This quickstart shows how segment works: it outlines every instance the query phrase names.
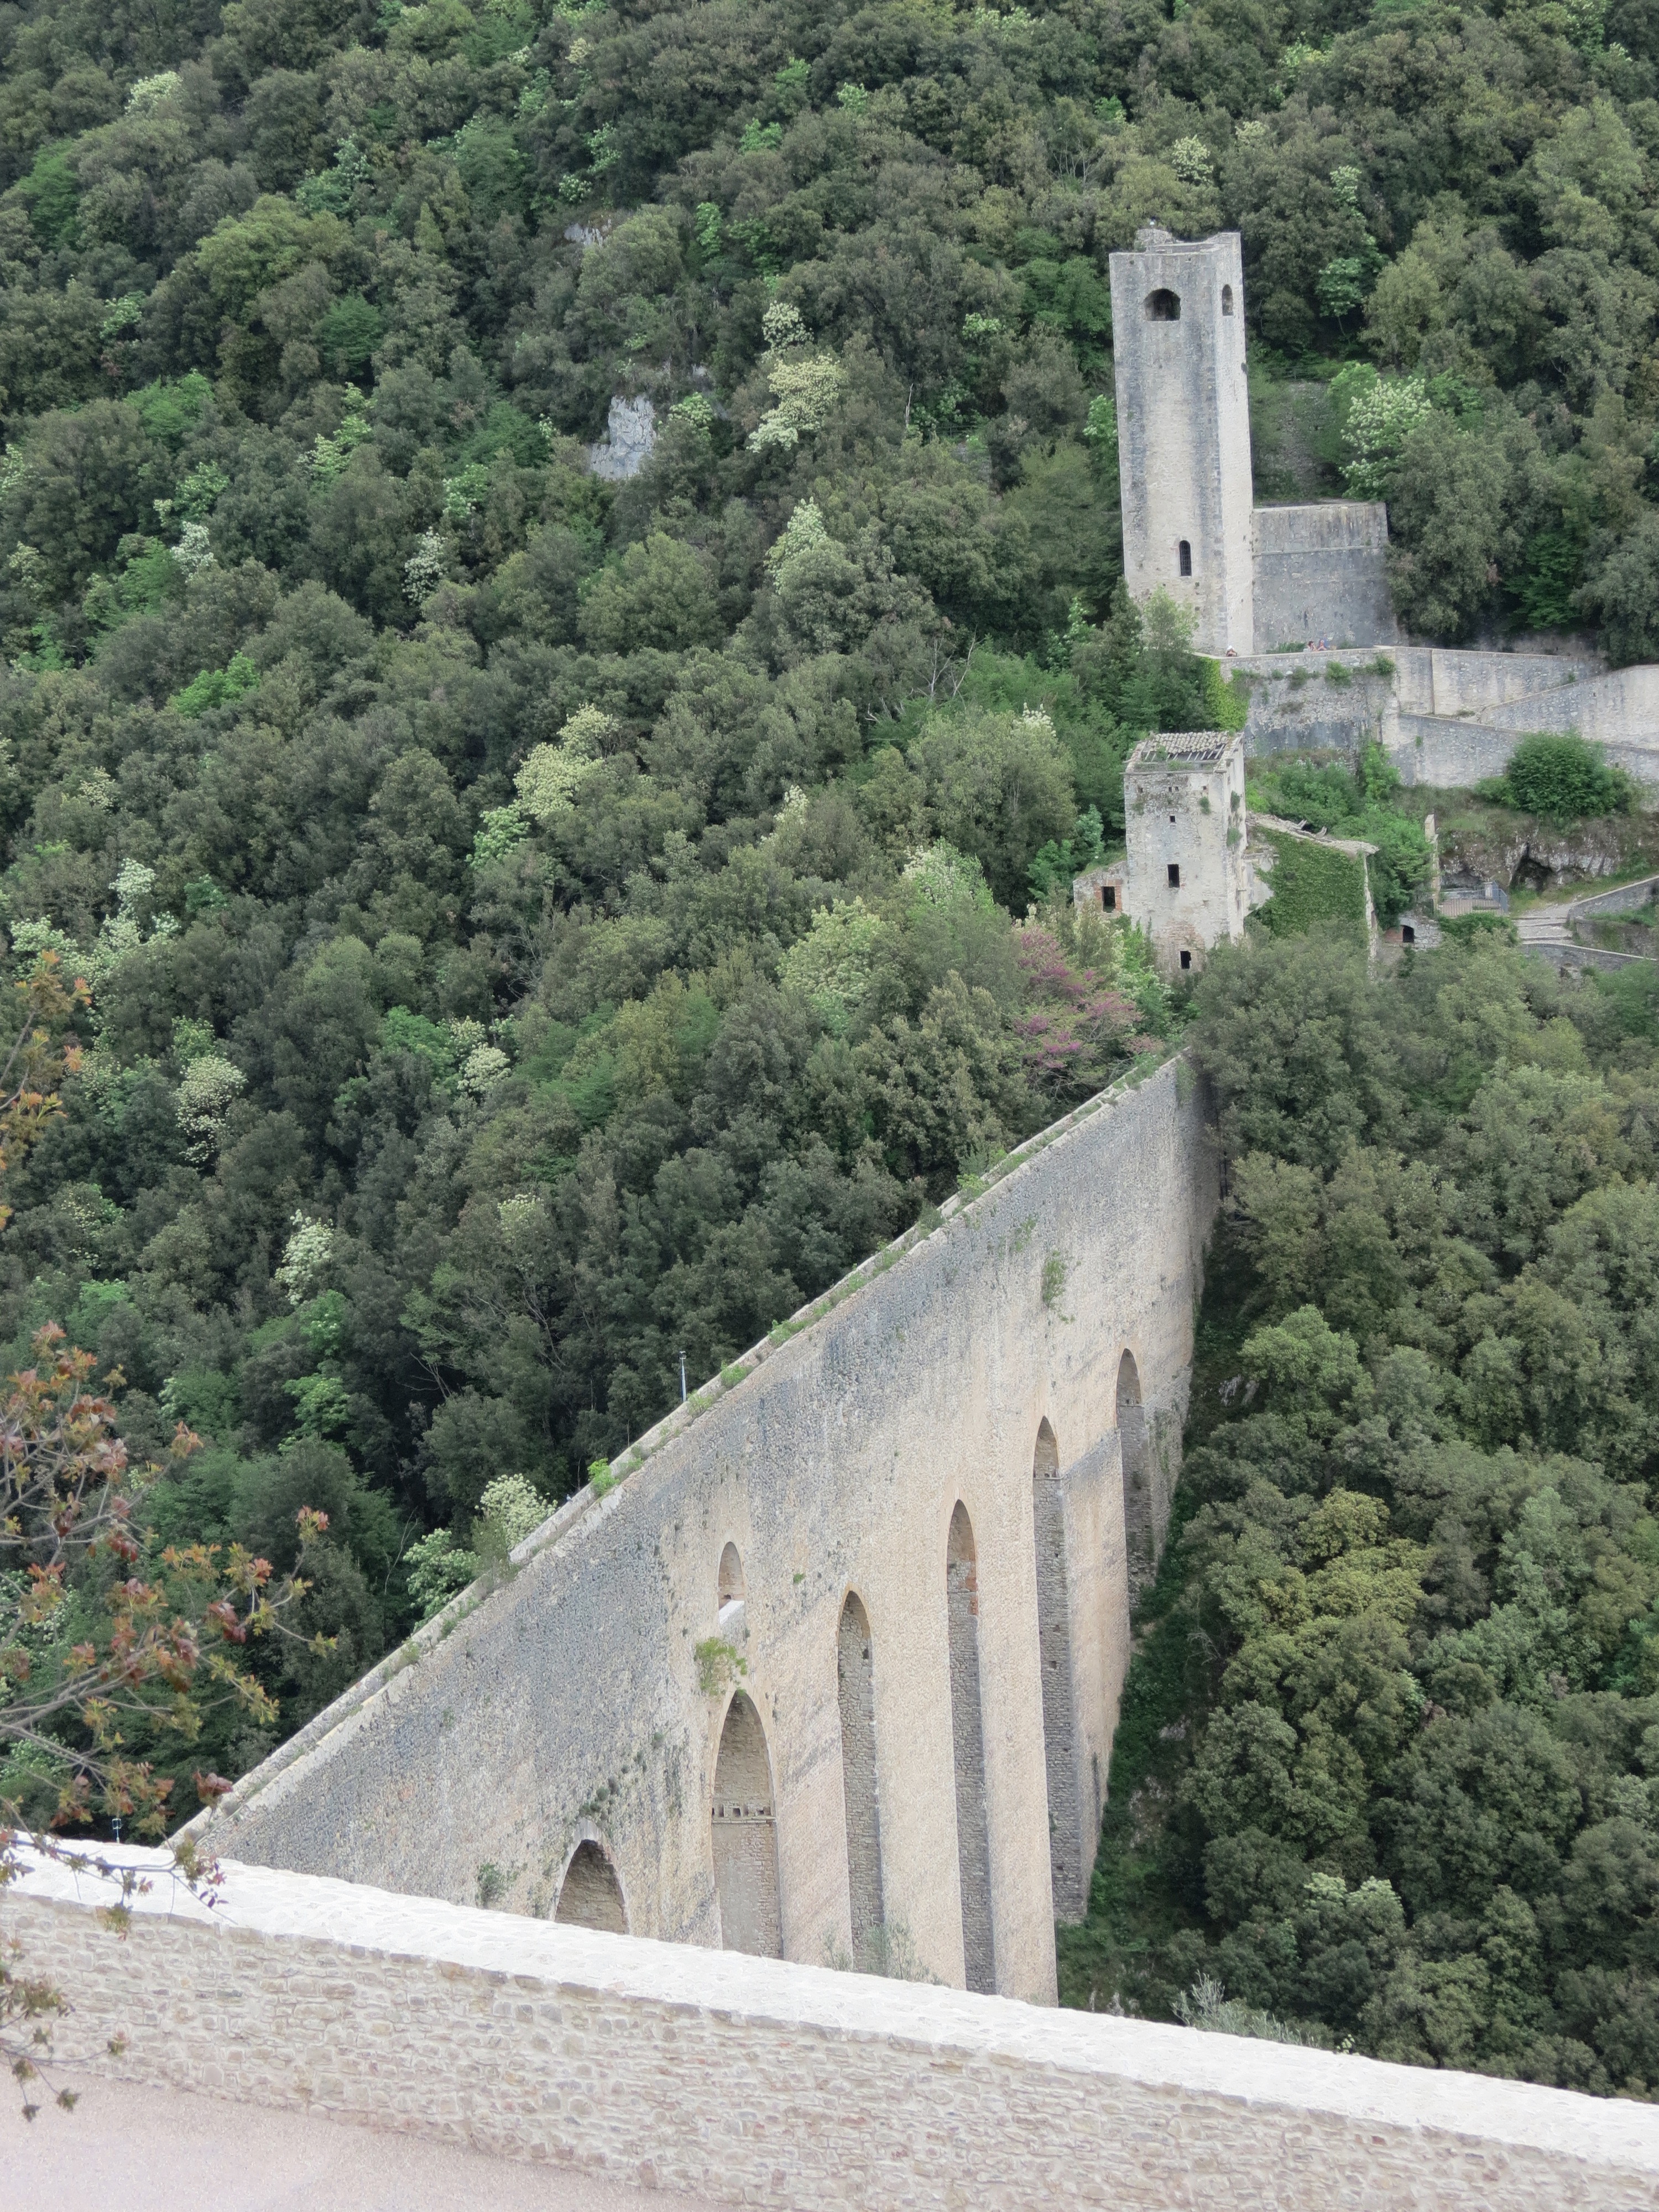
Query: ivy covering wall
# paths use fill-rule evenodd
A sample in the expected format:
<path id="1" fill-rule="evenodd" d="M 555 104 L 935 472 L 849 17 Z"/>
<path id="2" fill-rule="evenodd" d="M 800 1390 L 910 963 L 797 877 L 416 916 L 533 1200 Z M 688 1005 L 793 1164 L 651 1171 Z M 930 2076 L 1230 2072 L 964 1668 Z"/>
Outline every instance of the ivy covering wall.
<path id="1" fill-rule="evenodd" d="M 1364 862 L 1359 856 L 1303 838 L 1257 827 L 1250 834 L 1272 848 L 1275 856 L 1272 871 L 1273 896 L 1255 917 L 1276 936 L 1291 937 L 1328 929 L 1333 925 L 1363 939 L 1366 931 Z"/>

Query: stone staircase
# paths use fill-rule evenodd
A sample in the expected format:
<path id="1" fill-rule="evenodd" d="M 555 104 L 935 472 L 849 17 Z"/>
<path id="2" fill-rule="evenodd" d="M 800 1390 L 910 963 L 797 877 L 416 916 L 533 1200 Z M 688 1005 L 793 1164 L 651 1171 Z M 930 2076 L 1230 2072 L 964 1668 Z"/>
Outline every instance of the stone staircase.
<path id="1" fill-rule="evenodd" d="M 1640 953 L 1616 951 L 1579 940 L 1577 925 L 1598 918 L 1637 913 L 1659 898 L 1659 877 L 1651 877 L 1603 892 L 1587 894 L 1565 903 L 1535 908 L 1514 919 L 1521 949 L 1552 961 L 1558 969 L 1590 967 L 1609 970 L 1644 957 Z"/>
<path id="2" fill-rule="evenodd" d="M 1522 947 L 1534 949 L 1576 944 L 1569 923 L 1570 908 L 1559 907 L 1522 915 L 1515 921 L 1517 935 Z"/>

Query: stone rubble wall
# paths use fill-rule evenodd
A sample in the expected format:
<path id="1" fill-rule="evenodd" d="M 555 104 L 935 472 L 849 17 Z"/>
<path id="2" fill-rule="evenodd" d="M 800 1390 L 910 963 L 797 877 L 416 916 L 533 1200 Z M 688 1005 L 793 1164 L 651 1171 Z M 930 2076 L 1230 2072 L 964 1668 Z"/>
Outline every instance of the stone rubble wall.
<path id="1" fill-rule="evenodd" d="M 1133 2212 L 1629 2212 L 1659 2203 L 1659 2112 L 1650 2106 L 1164 2027 L 520 1920 L 260 1868 L 227 1864 L 222 1893 L 209 1912 L 160 1874 L 124 1939 L 98 1918 L 111 1887 L 46 1866 L 5 1900 L 0 1933 L 21 1937 L 25 1971 L 50 1976 L 74 2005 L 57 2031 L 58 2057 L 80 2067 L 225 2097 L 227 2167 L 240 2104 L 286 2107 L 600 2173 L 616 2181 L 786 2212 L 966 2212 L 1089 2204 Z"/>

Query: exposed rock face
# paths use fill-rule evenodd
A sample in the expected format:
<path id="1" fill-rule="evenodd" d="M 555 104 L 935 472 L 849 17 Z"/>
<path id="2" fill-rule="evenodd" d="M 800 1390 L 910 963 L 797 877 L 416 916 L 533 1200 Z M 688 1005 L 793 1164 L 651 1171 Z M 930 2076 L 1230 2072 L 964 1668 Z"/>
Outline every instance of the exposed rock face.
<path id="1" fill-rule="evenodd" d="M 1659 860 L 1659 844 L 1644 816 L 1631 815 L 1558 825 L 1531 817 L 1517 820 L 1508 836 L 1484 835 L 1461 825 L 1444 832 L 1444 856 L 1449 874 L 1494 879 L 1509 889 L 1548 890 L 1618 873 L 1646 857 Z"/>
<path id="2" fill-rule="evenodd" d="M 656 439 L 654 407 L 649 397 L 626 399 L 617 396 L 611 401 L 606 438 L 589 448 L 589 464 L 595 474 L 609 481 L 626 481 L 637 475 L 653 450 Z"/>

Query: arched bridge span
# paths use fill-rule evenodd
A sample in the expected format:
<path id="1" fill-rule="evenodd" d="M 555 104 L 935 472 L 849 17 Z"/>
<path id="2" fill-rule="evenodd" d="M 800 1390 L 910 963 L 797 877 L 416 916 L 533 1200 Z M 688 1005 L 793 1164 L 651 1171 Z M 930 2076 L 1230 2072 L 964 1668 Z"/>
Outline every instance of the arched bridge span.
<path id="1" fill-rule="evenodd" d="M 1174 1063 L 1044 1132 L 983 1193 L 874 1261 L 748 1361 L 734 1388 L 717 1382 L 619 1462 L 626 1477 L 602 1500 L 585 1492 L 519 1550 L 507 1579 L 468 1595 L 242 1784 L 208 1826 L 224 1855 L 471 1903 L 486 1863 L 504 1908 L 688 1942 L 931 1972 L 951 1984 L 1052 2001 L 1054 1917 L 1079 1915 L 1088 1891 L 1136 1586 L 1156 1561 L 1177 1466 L 1204 1244 L 1217 1203 L 1217 1163 L 1190 1073 Z"/>

